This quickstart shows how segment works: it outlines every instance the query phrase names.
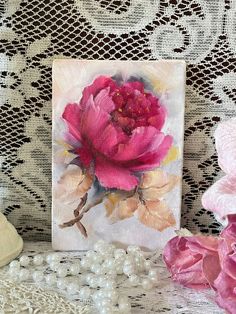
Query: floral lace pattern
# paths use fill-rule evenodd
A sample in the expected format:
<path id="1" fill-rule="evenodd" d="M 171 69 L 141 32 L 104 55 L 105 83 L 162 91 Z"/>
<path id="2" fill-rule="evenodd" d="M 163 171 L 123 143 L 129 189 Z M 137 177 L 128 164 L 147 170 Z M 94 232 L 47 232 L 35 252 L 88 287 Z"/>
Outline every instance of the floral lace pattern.
<path id="1" fill-rule="evenodd" d="M 52 58 L 147 60 L 162 58 L 186 59 L 187 63 L 187 80 L 183 190 L 182 225 L 194 231 L 217 233 L 221 227 L 210 212 L 203 210 L 201 203 L 201 195 L 210 185 L 222 175 L 217 164 L 217 158 L 213 143 L 213 132 L 218 122 L 236 114 L 235 104 L 236 32 L 236 6 L 234 0 L 193 0 L 127 0 L 123 1 L 107 0 L 55 0 L 49 1 L 29 0 L 4 0 L 0 14 L 1 50 L 0 67 L 0 88 L 1 106 L 0 110 L 1 136 L 1 183 L 0 198 L 3 203 L 1 207 L 8 218 L 17 228 L 24 238 L 49 240 L 51 231 L 50 211 L 51 189 L 51 68 Z"/>

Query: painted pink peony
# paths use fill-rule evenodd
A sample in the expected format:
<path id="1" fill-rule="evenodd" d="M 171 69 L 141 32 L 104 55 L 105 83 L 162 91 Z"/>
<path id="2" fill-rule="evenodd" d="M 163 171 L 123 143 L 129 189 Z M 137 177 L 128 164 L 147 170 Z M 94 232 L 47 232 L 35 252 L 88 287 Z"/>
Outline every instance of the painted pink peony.
<path id="1" fill-rule="evenodd" d="M 166 155 L 172 144 L 172 137 L 161 132 L 166 116 L 166 111 L 157 98 L 152 94 L 144 90 L 143 83 L 138 81 L 125 83 L 119 86 L 116 82 L 109 77 L 100 76 L 89 86 L 84 88 L 82 97 L 79 103 L 68 104 L 64 111 L 63 116 L 69 128 L 69 133 L 78 141 L 78 146 L 75 151 L 79 156 L 84 167 L 89 168 L 94 165 L 95 175 L 103 186 L 109 188 L 116 188 L 126 190 L 132 190 L 138 183 L 138 178 L 135 173 L 141 171 L 150 170 L 158 166 Z"/>
<path id="2" fill-rule="evenodd" d="M 219 275 L 214 284 L 217 291 L 217 295 L 216 300 L 220 307 L 226 310 L 231 314 L 236 314 L 236 214 L 228 217 L 229 225 L 223 230 L 221 234 L 221 238 L 219 246 L 219 252 L 221 268 L 221 271 Z"/>
<path id="3" fill-rule="evenodd" d="M 164 260 L 168 269 L 171 273 L 173 280 L 187 287 L 196 289 L 197 290 L 207 288 L 214 285 L 213 284 L 220 271 L 220 267 L 217 249 L 218 249 L 218 239 L 210 236 L 195 236 L 181 237 L 177 236 L 170 240 L 165 247 L 163 254 Z"/>
<path id="4" fill-rule="evenodd" d="M 218 155 L 218 160 L 219 164 L 222 169 L 227 175 L 219 180 L 214 184 L 203 194 L 202 201 L 203 207 L 216 213 L 222 218 L 224 218 L 228 215 L 236 213 L 236 117 L 229 120 L 220 124 L 217 128 L 215 133 L 216 147 Z"/>

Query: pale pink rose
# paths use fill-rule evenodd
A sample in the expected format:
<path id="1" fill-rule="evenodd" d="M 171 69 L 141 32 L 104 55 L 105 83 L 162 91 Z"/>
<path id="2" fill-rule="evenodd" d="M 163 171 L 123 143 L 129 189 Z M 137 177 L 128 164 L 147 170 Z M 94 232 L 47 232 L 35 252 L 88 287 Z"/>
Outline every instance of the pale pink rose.
<path id="1" fill-rule="evenodd" d="M 232 176 L 236 176 L 236 118 L 233 118 L 225 122 L 221 123 L 220 123 L 215 132 L 215 137 L 216 147 L 218 155 L 218 159 L 219 165 L 224 172 Z"/>
<path id="2" fill-rule="evenodd" d="M 173 280 L 187 287 L 198 290 L 210 287 L 214 285 L 214 281 L 217 277 L 220 271 L 220 266 L 218 252 L 218 239 L 211 236 L 197 236 L 181 237 L 177 236 L 170 240 L 165 247 L 163 254 L 163 257 L 167 267 L 171 274 Z"/>
<path id="3" fill-rule="evenodd" d="M 78 142 L 74 149 L 73 153 L 78 154 L 82 165 L 86 168 L 94 168 L 95 174 L 102 186 L 109 188 L 116 188 L 126 190 L 131 190 L 137 186 L 139 181 L 137 172 L 154 169 L 159 166 L 161 162 L 167 154 L 172 144 L 172 137 L 161 132 L 166 116 L 166 111 L 157 98 L 149 91 L 145 90 L 142 82 L 137 81 L 129 82 L 119 85 L 110 77 L 100 76 L 91 84 L 83 90 L 83 95 L 79 103 L 68 104 L 64 110 L 63 117 L 68 126 L 69 132 Z"/>
<path id="4" fill-rule="evenodd" d="M 222 269 L 218 277 L 215 281 L 214 286 L 217 291 L 217 295 L 216 300 L 219 306 L 226 310 L 231 314 L 236 314 L 236 214 L 228 217 L 229 223 L 227 227 L 222 231 L 220 236 L 221 240 L 219 246 L 219 253 L 221 268 Z"/>
<path id="5" fill-rule="evenodd" d="M 234 118 L 220 124 L 217 128 L 215 134 L 216 147 L 218 155 L 218 160 L 219 164 L 222 169 L 227 175 L 219 180 L 214 184 L 203 194 L 202 201 L 203 207 L 214 212 L 218 214 L 220 218 L 224 218 L 228 215 L 236 213 L 236 118 Z"/>
<path id="6" fill-rule="evenodd" d="M 236 213 L 236 175 L 235 177 L 229 176 L 231 175 L 226 175 L 214 184 L 204 193 L 202 197 L 202 201 L 203 207 L 216 213 L 221 217 L 223 218 L 227 216 L 228 215 Z"/>

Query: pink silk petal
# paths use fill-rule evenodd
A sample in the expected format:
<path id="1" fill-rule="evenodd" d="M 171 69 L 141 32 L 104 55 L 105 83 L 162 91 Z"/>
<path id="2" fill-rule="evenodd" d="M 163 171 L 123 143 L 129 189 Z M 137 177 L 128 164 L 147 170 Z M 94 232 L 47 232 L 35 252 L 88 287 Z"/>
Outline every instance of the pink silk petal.
<path id="1" fill-rule="evenodd" d="M 74 103 L 75 104 L 69 104 L 66 106 L 62 116 L 62 118 L 66 120 L 69 130 L 69 131 L 74 137 L 76 139 L 80 141 L 81 139 L 81 135 L 79 129 L 80 119 L 81 113 L 81 109 L 79 105 Z"/>
<path id="2" fill-rule="evenodd" d="M 114 164 L 108 160 L 101 157 L 102 156 L 97 156 L 95 162 L 95 173 L 98 179 L 101 184 L 102 185 L 107 188 L 115 188 L 123 190 L 132 190 L 138 183 L 138 179 L 130 173 L 130 171 L 115 164 Z"/>
<path id="3" fill-rule="evenodd" d="M 208 282 L 209 282 L 210 286 L 214 288 L 214 282 L 218 276 L 221 270 L 220 262 L 219 259 L 218 255 L 214 254 L 215 255 L 207 255 L 203 258 L 202 263 L 202 270 L 204 275 Z"/>
<path id="4" fill-rule="evenodd" d="M 219 180 L 204 193 L 202 197 L 202 201 L 203 207 L 214 212 L 219 213 L 220 217 L 224 217 L 228 215 L 236 213 L 236 177 L 231 177 L 227 175 Z"/>
<path id="5" fill-rule="evenodd" d="M 232 176 L 236 176 L 236 118 L 233 118 L 229 120 L 220 124 L 217 128 L 215 132 L 215 137 L 216 147 L 218 155 L 218 161 L 220 166 L 224 172 Z"/>

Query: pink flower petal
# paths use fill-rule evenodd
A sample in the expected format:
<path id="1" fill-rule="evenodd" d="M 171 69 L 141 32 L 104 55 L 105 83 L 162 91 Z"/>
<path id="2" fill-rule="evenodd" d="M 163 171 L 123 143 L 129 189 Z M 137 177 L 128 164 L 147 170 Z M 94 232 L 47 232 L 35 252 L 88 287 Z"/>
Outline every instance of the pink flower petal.
<path id="1" fill-rule="evenodd" d="M 110 161 L 99 156 L 97 156 L 95 162 L 95 173 L 99 181 L 104 187 L 111 188 L 115 188 L 123 190 L 132 190 L 138 183 L 138 179 L 130 173 L 130 171 L 115 164 L 114 164 Z"/>
<path id="2" fill-rule="evenodd" d="M 236 176 L 236 118 L 233 118 L 229 120 L 220 124 L 219 125 L 216 130 L 215 133 L 216 148 L 218 153 L 218 161 L 220 166 L 224 172 L 232 176 Z"/>
<path id="3" fill-rule="evenodd" d="M 126 162 L 126 166 L 127 166 L 134 171 L 144 170 L 152 168 L 159 165 L 161 161 L 166 155 L 172 143 L 172 137 L 166 136 L 155 128 L 150 126 L 146 127 L 142 127 L 136 128 L 133 132 L 131 137 L 127 143 L 119 145 L 117 153 L 112 158 L 117 161 Z"/>
<path id="4" fill-rule="evenodd" d="M 221 270 L 219 258 L 217 255 L 207 255 L 203 258 L 202 263 L 202 270 L 205 277 L 211 286 L 212 287 L 214 288 L 214 282 L 218 276 Z"/>
<path id="5" fill-rule="evenodd" d="M 214 212 L 219 213 L 220 217 L 224 217 L 228 215 L 236 213 L 236 177 L 231 177 L 228 175 L 219 180 L 212 186 L 203 194 L 202 201 L 203 207 Z"/>
<path id="6" fill-rule="evenodd" d="M 167 135 L 168 136 L 164 136 L 163 140 L 160 144 L 160 145 L 156 147 L 155 151 L 148 151 L 145 153 L 139 158 L 138 158 L 131 163 L 130 168 L 132 171 L 143 171 L 153 169 L 156 167 L 160 166 L 161 161 L 164 159 L 173 143 L 173 139 L 171 136 Z"/>
<path id="7" fill-rule="evenodd" d="M 112 159 L 112 155 L 113 155 L 116 149 L 116 147 L 120 142 L 127 141 L 127 136 L 122 130 L 122 129 L 117 128 L 113 125 L 112 124 L 108 124 L 101 133 L 99 137 L 100 138 L 96 138 L 93 140 L 93 144 L 96 149 L 96 150 Z"/>
<path id="8" fill-rule="evenodd" d="M 92 97 L 90 97 L 86 105 L 86 109 L 83 112 L 81 116 L 80 123 L 80 128 L 82 136 L 90 143 L 95 143 L 102 133 L 104 129 L 109 123 L 109 114 L 101 109 L 100 107 L 96 106 L 94 102 Z"/>
<path id="9" fill-rule="evenodd" d="M 105 88 L 110 87 L 112 90 L 116 88 L 116 85 L 114 81 L 109 77 L 104 76 L 100 76 L 94 80 L 92 84 L 83 89 L 83 94 L 82 98 L 80 102 L 82 108 L 84 108 L 86 105 L 91 95 L 92 95 L 94 99 L 100 91 Z"/>
<path id="10" fill-rule="evenodd" d="M 109 95 L 110 89 L 109 87 L 105 89 L 102 89 L 97 95 L 94 100 L 95 105 L 99 107 L 103 110 L 109 113 L 115 109 L 115 105 L 111 97 Z"/>
<path id="11" fill-rule="evenodd" d="M 62 116 L 66 121 L 69 129 L 69 131 L 79 142 L 81 139 L 81 135 L 79 129 L 80 118 L 81 114 L 81 110 L 79 105 L 74 103 L 75 104 L 69 104 L 66 106 Z"/>

